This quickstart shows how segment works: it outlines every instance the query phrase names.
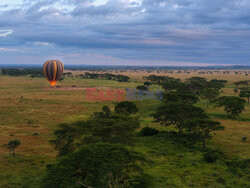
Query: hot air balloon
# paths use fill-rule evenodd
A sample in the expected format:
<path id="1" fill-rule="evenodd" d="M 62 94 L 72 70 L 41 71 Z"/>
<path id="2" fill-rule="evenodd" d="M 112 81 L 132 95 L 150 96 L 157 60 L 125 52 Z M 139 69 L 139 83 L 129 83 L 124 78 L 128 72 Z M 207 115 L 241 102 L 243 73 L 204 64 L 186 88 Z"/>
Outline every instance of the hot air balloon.
<path id="1" fill-rule="evenodd" d="M 49 60 L 44 63 L 43 68 L 44 74 L 48 81 L 50 82 L 51 86 L 54 86 L 56 83 L 61 77 L 63 75 L 64 67 L 61 61 L 57 60 Z"/>

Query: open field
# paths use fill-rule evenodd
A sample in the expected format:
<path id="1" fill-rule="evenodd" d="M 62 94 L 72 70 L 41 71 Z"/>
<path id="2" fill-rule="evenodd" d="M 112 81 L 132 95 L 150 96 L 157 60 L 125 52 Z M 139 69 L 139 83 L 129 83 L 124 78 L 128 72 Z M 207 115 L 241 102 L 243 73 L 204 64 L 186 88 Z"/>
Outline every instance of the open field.
<path id="1" fill-rule="evenodd" d="M 39 183 L 40 177 L 47 165 L 55 161 L 57 153 L 49 142 L 52 138 L 52 132 L 57 129 L 58 124 L 64 122 L 72 122 L 87 119 L 92 113 L 100 110 L 104 104 L 111 107 L 118 101 L 86 101 L 86 88 L 109 89 L 117 89 L 134 88 L 142 83 L 142 76 L 146 76 L 150 74 L 141 73 L 119 73 L 131 77 L 131 82 L 121 82 L 106 80 L 82 79 L 75 77 L 71 78 L 67 77 L 62 81 L 56 84 L 62 88 L 51 88 L 45 78 L 32 78 L 24 76 L 6 76 L 0 75 L 0 187 L 37 187 Z M 154 187 L 250 187 L 250 181 L 244 176 L 240 177 L 235 175 L 228 171 L 225 165 L 219 162 L 214 164 L 209 164 L 204 162 L 202 156 L 202 151 L 187 147 L 179 143 L 173 143 L 171 139 L 167 136 L 161 136 L 157 137 L 137 137 L 134 150 L 144 154 L 150 162 L 143 166 L 144 171 L 151 175 L 154 183 Z M 235 120 L 229 120 L 221 107 L 215 109 L 211 106 L 206 110 L 206 100 L 200 100 L 197 105 L 204 108 L 209 115 L 215 120 L 220 121 L 225 128 L 225 131 L 218 131 L 211 141 L 209 141 L 209 146 L 215 148 L 224 152 L 228 158 L 250 159 L 250 105 L 248 104 L 245 111 Z M 160 73 L 159 75 L 164 75 L 184 79 L 194 76 L 206 77 L 208 79 L 218 79 L 229 80 L 221 95 L 234 95 L 233 91 L 234 87 L 233 82 L 250 79 L 250 75 L 230 73 L 226 75 L 222 74 L 199 74 L 194 72 L 190 74 L 179 73 L 179 74 Z M 141 128 L 148 125 L 164 131 L 173 129 L 170 127 L 166 128 L 155 122 L 151 116 L 152 112 L 161 101 L 135 101 L 139 109 L 139 115 L 141 124 Z M 17 155 L 13 158 L 5 146 L 12 139 L 20 139 L 21 145 L 17 150 Z M 76 71 L 72 74 L 83 74 L 85 71 Z M 160 89 L 159 85 L 153 85 L 151 89 Z M 247 138 L 246 141 L 242 141 L 243 136 Z"/>

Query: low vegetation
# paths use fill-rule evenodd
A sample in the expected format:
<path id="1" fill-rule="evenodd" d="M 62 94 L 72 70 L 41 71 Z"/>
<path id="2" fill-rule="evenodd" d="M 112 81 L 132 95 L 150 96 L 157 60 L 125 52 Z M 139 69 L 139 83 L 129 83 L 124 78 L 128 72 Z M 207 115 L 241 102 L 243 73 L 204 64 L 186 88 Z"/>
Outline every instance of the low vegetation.
<path id="1" fill-rule="evenodd" d="M 33 78 L 34 77 L 43 77 L 43 74 L 40 68 L 38 69 L 2 69 L 1 71 L 2 75 L 17 76 L 29 76 Z"/>
<path id="2" fill-rule="evenodd" d="M 129 77 L 128 76 L 120 75 L 120 74 L 118 75 L 105 73 L 105 74 L 92 73 L 86 72 L 85 73 L 84 75 L 79 75 L 82 77 L 80 78 L 92 79 L 96 79 L 111 80 L 115 80 L 121 82 L 127 82 L 129 81 Z"/>
<path id="3" fill-rule="evenodd" d="M 1 97 L 1 126 L 0 141 L 6 147 L 0 148 L 2 152 L 0 167 L 0 187 L 125 187 L 136 187 L 140 188 L 153 187 L 249 187 L 250 164 L 248 146 L 249 105 L 246 103 L 247 95 L 240 95 L 240 91 L 244 90 L 241 84 L 236 85 L 223 79 L 209 79 L 197 76 L 181 79 L 175 77 L 154 75 L 146 76 L 144 79 L 117 84 L 116 79 L 104 77 L 80 78 L 74 74 L 65 74 L 63 82 L 59 83 L 60 88 L 51 90 L 42 79 L 34 83 L 34 79 L 22 76 L 18 78 L 2 75 L 0 79 L 7 80 L 16 81 L 17 85 L 5 84 L 0 88 L 3 93 Z M 86 101 L 83 97 L 85 90 L 61 90 L 72 85 L 79 87 L 93 87 L 130 88 L 141 87 L 136 90 L 144 90 L 144 86 L 149 91 L 163 89 L 163 100 L 110 101 Z M 239 92 L 234 94 L 234 89 L 238 88 Z M 8 170 L 11 166 L 15 170 Z M 15 114 L 15 118 L 9 114 Z M 17 90 L 21 97 L 17 95 Z M 10 151 L 13 156 L 9 155 Z"/>

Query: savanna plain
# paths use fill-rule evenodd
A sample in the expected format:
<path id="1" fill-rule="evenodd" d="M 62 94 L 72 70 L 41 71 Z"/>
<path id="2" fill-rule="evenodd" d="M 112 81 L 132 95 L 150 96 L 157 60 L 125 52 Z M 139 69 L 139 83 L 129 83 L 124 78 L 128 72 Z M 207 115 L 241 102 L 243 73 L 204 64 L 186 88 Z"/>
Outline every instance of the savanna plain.
<path id="1" fill-rule="evenodd" d="M 108 106 L 112 111 L 119 101 L 97 100 L 87 100 L 87 88 L 95 88 L 100 90 L 134 88 L 145 83 L 144 76 L 155 75 L 178 78 L 183 81 L 192 77 L 203 77 L 209 80 L 215 79 L 228 80 L 220 92 L 220 96 L 239 96 L 234 90 L 236 87 L 234 83 L 243 80 L 250 80 L 249 74 L 236 74 L 232 69 L 229 74 L 210 73 L 198 74 L 198 71 L 187 74 L 183 72 L 166 73 L 128 72 L 119 73 L 130 77 L 129 82 L 119 82 L 115 80 L 93 79 L 82 78 L 76 75 L 83 74 L 87 71 L 74 71 L 66 70 L 65 73 L 71 72 L 72 76 L 65 75 L 63 80 L 59 81 L 56 86 L 52 88 L 44 77 L 16 76 L 0 75 L 0 187 L 6 188 L 23 187 L 39 187 L 47 167 L 56 162 L 58 153 L 51 141 L 56 136 L 53 134 L 61 123 L 72 123 L 86 120 L 95 112 L 100 112 L 103 106 Z M 129 150 L 138 152 L 147 160 L 138 164 L 142 171 L 150 177 L 150 187 L 162 188 L 169 187 L 250 187 L 249 161 L 250 157 L 250 105 L 246 102 L 244 111 L 234 119 L 228 117 L 223 107 L 215 108 L 212 102 L 207 109 L 207 100 L 201 97 L 195 106 L 202 107 L 211 120 L 219 121 L 225 130 L 215 131 L 207 142 L 206 151 L 200 142 L 189 144 L 187 140 L 174 134 L 177 130 L 172 126 L 165 126 L 156 121 L 152 115 L 163 101 L 156 100 L 140 100 L 130 101 L 136 104 L 138 111 L 135 115 L 139 119 L 140 125 L 136 130 L 132 146 L 126 146 Z M 150 136 L 140 136 L 140 131 L 147 126 L 158 130 L 160 133 Z M 16 139 L 20 140 L 20 146 L 16 148 L 14 157 L 7 147 L 8 142 Z M 210 162 L 203 158 L 208 149 L 218 153 L 216 161 Z M 162 89 L 161 85 L 152 83 L 149 90 L 157 90 Z"/>

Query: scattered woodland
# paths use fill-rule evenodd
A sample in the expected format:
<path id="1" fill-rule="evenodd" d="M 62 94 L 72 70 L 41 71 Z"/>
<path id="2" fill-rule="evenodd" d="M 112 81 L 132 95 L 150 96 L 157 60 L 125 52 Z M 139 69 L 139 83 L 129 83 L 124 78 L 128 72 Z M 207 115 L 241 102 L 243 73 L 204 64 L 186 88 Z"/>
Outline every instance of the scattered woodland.
<path id="1" fill-rule="evenodd" d="M 137 188 L 170 187 L 250 187 L 250 83 L 249 70 L 191 70 L 187 69 L 167 70 L 95 70 L 66 70 L 61 80 L 57 83 L 57 87 L 50 87 L 39 69 L 2 69 L 0 76 L 0 120 L 0 187 L 83 187 L 90 188 L 94 187 L 121 188 L 133 187 Z M 137 92 L 163 89 L 163 100 L 100 101 L 86 101 L 86 88 L 90 87 L 104 90 L 115 89 L 136 88 Z"/>

